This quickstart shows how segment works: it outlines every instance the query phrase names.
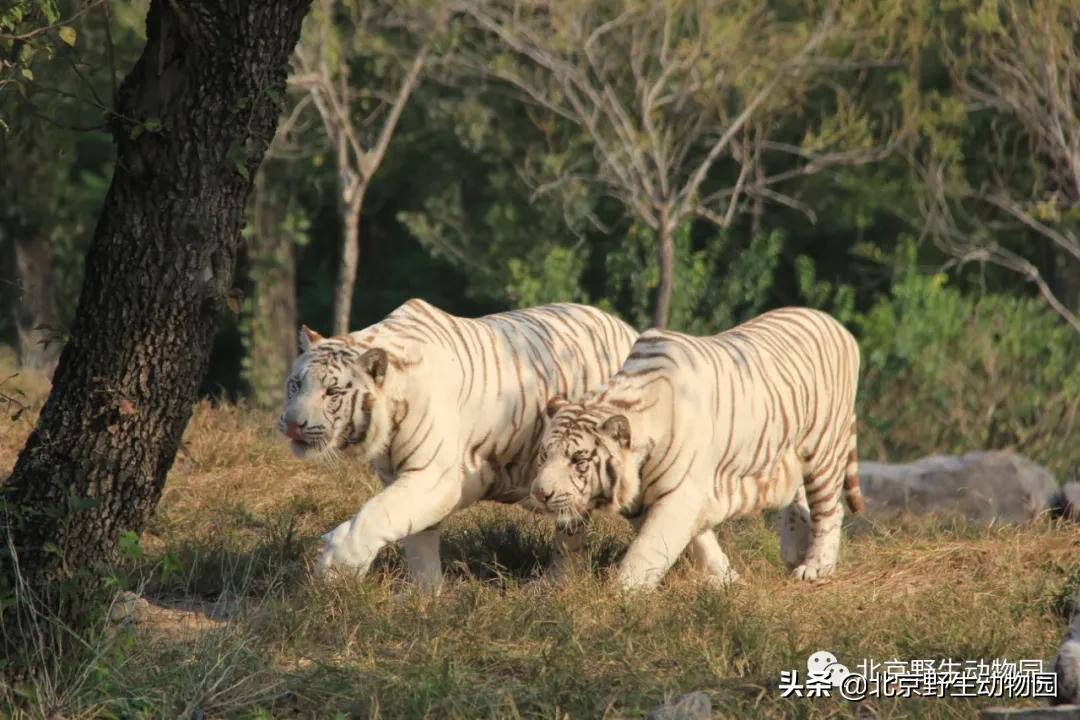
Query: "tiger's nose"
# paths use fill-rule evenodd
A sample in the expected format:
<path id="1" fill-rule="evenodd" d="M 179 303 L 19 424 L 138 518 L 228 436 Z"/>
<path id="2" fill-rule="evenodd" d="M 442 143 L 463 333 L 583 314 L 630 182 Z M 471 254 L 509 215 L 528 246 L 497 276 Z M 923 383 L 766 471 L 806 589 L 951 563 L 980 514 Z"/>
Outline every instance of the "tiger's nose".
<path id="1" fill-rule="evenodd" d="M 291 421 L 285 423 L 285 429 L 284 433 L 288 438 L 302 443 L 304 440 L 303 428 L 306 423 L 301 424 Z"/>
<path id="2" fill-rule="evenodd" d="M 545 492 L 542 488 L 537 488 L 533 490 L 533 496 L 536 500 L 542 504 L 546 504 L 551 498 L 554 494 L 554 491 L 549 492 Z"/>

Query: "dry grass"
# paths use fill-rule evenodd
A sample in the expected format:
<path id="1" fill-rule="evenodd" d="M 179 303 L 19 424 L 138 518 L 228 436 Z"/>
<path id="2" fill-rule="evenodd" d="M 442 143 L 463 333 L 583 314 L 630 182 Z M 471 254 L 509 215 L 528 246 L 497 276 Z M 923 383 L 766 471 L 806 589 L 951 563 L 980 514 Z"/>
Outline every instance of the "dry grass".
<path id="1" fill-rule="evenodd" d="M 598 523 L 591 538 L 593 568 L 560 588 L 533 580 L 549 557 L 550 522 L 513 508 L 477 507 L 451 520 L 443 544 L 450 582 L 438 598 L 414 593 L 401 580 L 401 553 L 389 550 L 368 579 L 320 583 L 311 581 L 305 567 L 319 534 L 351 514 L 375 488 L 366 472 L 347 464 L 332 468 L 293 460 L 273 433 L 271 416 L 239 408 L 198 406 L 156 516 L 142 538 L 143 557 L 128 559 L 124 568 L 133 583 L 141 581 L 153 606 L 138 619 L 93 636 L 97 670 L 73 698 L 27 704 L 29 717 L 51 710 L 64 717 L 178 717 L 200 712 L 209 717 L 508 718 L 637 718 L 669 694 L 702 689 L 712 696 L 718 717 L 834 717 L 869 711 L 880 717 L 972 717 L 981 701 L 869 701 L 856 706 L 837 700 L 784 700 L 775 688 L 781 670 L 803 668 L 810 652 L 828 648 L 844 661 L 928 658 L 1050 658 L 1062 633 L 1061 598 L 1076 558 L 1080 529 L 1050 522 L 985 529 L 918 518 L 884 525 L 851 521 L 840 570 L 828 582 L 811 586 L 794 583 L 783 570 L 770 517 L 725 524 L 719 534 L 744 580 L 728 593 L 703 588 L 684 565 L 677 567 L 660 591 L 645 597 L 617 598 L 604 583 L 604 572 L 625 548 L 629 528 L 614 518 Z M 30 425 L 0 421 L 0 478 L 9 472 Z M 40 398 L 41 386 L 26 378 L 27 395 Z"/>

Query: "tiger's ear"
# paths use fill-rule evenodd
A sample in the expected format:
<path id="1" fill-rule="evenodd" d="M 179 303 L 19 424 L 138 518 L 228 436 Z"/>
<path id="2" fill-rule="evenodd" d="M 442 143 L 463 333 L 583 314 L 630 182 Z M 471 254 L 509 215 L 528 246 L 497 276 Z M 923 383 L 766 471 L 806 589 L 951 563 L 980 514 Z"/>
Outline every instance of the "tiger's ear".
<path id="1" fill-rule="evenodd" d="M 311 329 L 305 325 L 302 325 L 299 335 L 299 343 L 302 352 L 307 352 L 310 347 L 317 344 L 325 339 L 322 335 Z"/>
<path id="2" fill-rule="evenodd" d="M 365 352 L 361 357 L 359 362 L 364 371 L 370 375 L 377 385 L 381 385 L 385 379 L 388 363 L 388 356 L 385 350 L 381 348 L 372 348 Z"/>
<path id="3" fill-rule="evenodd" d="M 545 414 L 549 419 L 554 417 L 557 412 L 568 404 L 567 400 L 561 396 L 555 395 L 548 402 L 545 409 Z"/>
<path id="4" fill-rule="evenodd" d="M 629 449 L 631 440 L 631 435 L 630 426 L 627 418 L 623 415 L 613 415 L 605 420 L 599 430 L 613 439 L 624 449 Z"/>

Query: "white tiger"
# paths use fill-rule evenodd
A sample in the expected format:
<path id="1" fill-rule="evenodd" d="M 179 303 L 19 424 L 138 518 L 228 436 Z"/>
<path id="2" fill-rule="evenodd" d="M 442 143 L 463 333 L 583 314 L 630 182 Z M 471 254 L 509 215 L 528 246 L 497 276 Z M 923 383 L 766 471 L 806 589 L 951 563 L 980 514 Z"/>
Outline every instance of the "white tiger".
<path id="1" fill-rule="evenodd" d="M 352 518 L 325 535 L 319 570 L 345 565 L 364 573 L 383 546 L 403 538 L 411 577 L 421 585 L 437 587 L 442 581 L 438 523 L 452 512 L 484 499 L 512 503 L 527 498 L 547 402 L 555 395 L 580 396 L 611 378 L 637 337 L 629 325 L 592 307 L 557 304 L 469 319 L 452 316 L 416 298 L 405 303 L 379 323 L 345 336 L 324 338 L 305 326 L 300 333 L 301 352 L 286 383 L 286 401 L 277 425 L 298 457 L 310 457 L 352 448 L 372 464 L 384 487 Z M 561 554 L 572 554 L 564 537 L 557 533 L 556 545 Z"/>
<path id="2" fill-rule="evenodd" d="M 716 336 L 702 338 L 656 329 L 642 333 L 619 372 L 592 396 L 577 404 L 556 398 L 547 407 L 551 420 L 543 438 L 533 490 L 535 500 L 557 515 L 559 525 L 574 525 L 593 508 L 608 508 L 644 522 L 617 570 L 620 584 L 627 588 L 654 588 L 688 545 L 693 565 L 724 585 L 737 577 L 711 528 L 727 518 L 767 507 L 784 508 L 781 520 L 781 556 L 799 579 L 812 580 L 831 574 L 837 561 L 843 513 L 840 498 L 842 490 L 853 513 L 863 509 L 857 471 L 854 404 L 859 370 L 859 351 L 853 336 L 827 314 L 808 309 L 789 308 L 773 311 Z"/>

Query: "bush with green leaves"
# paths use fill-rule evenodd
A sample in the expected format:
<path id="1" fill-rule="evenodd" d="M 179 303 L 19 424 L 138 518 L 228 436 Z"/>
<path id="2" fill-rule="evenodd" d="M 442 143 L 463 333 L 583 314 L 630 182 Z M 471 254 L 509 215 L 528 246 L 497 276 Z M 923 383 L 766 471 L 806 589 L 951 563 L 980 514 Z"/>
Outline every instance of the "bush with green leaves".
<path id="1" fill-rule="evenodd" d="M 915 247 L 909 243 L 899 250 L 891 292 L 854 317 L 853 326 L 862 347 L 863 372 L 860 396 L 861 456 L 899 461 L 935 453 L 953 453 L 992 448 L 1012 448 L 1053 469 L 1060 480 L 1069 479 L 1080 465 L 1080 336 L 1037 299 L 990 293 L 978 296 L 951 287 L 945 274 L 924 274 L 915 268 Z"/>
<path id="2" fill-rule="evenodd" d="M 729 233 L 719 232 L 704 239 L 694 238 L 688 225 L 679 229 L 673 237 L 675 275 L 669 324 L 671 329 L 699 335 L 715 334 L 757 315 L 768 308 L 783 240 L 779 232 L 759 234 L 743 246 L 733 241 Z M 652 304 L 659 281 L 659 265 L 653 248 L 655 244 L 651 230 L 633 224 L 618 251 L 606 257 L 607 296 L 598 303 L 604 308 L 621 310 L 628 321 L 640 329 L 649 328 Z"/>

